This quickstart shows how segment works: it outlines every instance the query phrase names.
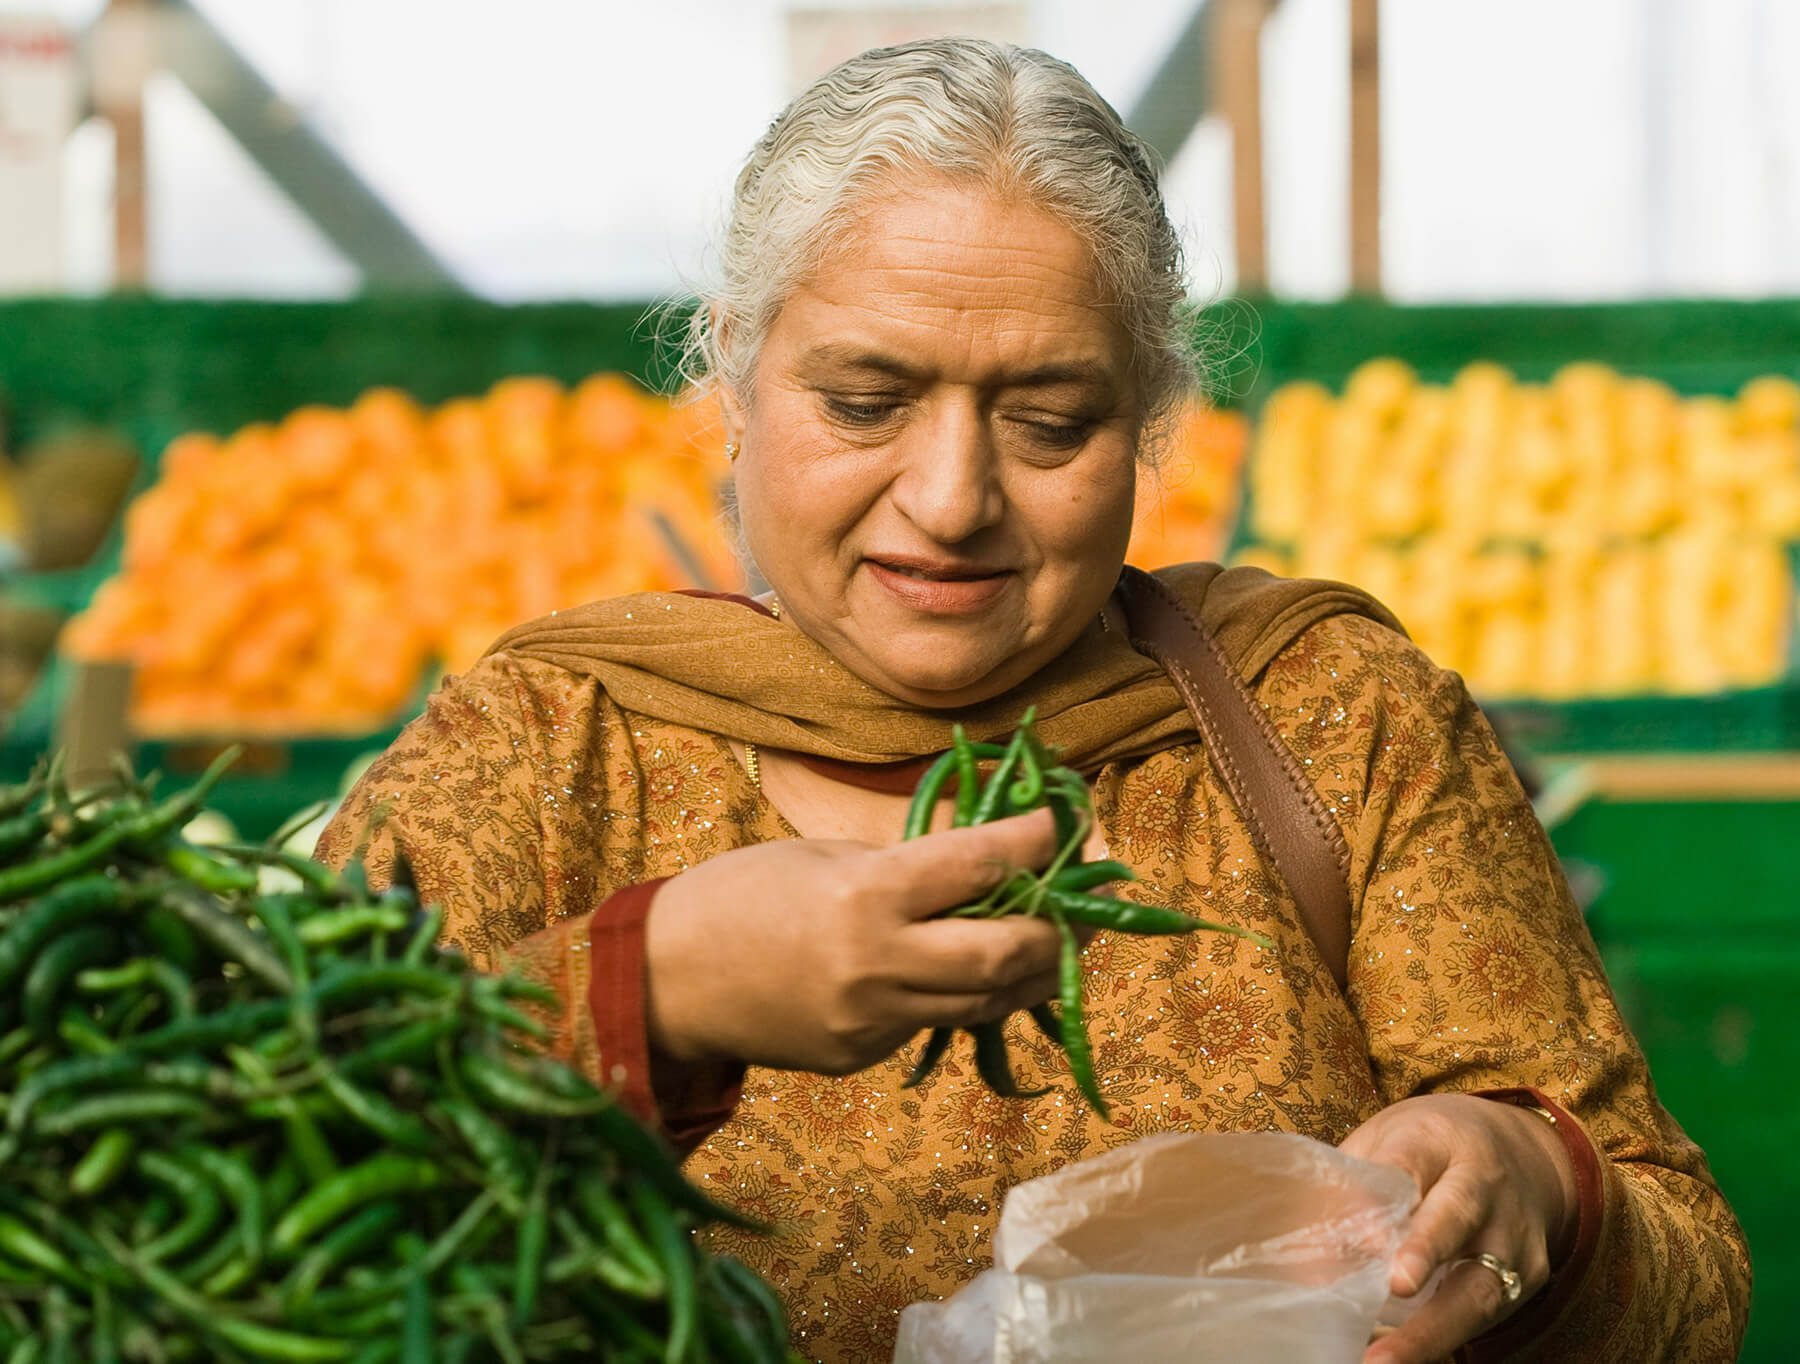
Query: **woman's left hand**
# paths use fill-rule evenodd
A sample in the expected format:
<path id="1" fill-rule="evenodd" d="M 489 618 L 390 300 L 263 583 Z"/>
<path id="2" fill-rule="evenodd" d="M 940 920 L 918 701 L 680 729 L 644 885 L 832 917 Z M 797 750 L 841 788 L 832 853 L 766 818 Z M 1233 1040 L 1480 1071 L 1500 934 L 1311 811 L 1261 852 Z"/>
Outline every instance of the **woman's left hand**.
<path id="1" fill-rule="evenodd" d="M 1398 1167 L 1417 1179 L 1422 1196 L 1393 1265 L 1389 1291 L 1404 1298 L 1416 1293 L 1440 1266 L 1451 1265 L 1432 1297 L 1402 1325 L 1369 1347 L 1363 1364 L 1428 1364 L 1442 1359 L 1531 1300 L 1568 1249 L 1579 1209 L 1574 1170 L 1559 1136 L 1541 1116 L 1509 1104 L 1466 1095 L 1438 1094 L 1403 1100 L 1369 1118 L 1340 1145 L 1344 1153 Z M 1500 1275 L 1469 1258 L 1485 1252 L 1520 1274 L 1524 1290 L 1514 1304 L 1505 1304 Z"/>

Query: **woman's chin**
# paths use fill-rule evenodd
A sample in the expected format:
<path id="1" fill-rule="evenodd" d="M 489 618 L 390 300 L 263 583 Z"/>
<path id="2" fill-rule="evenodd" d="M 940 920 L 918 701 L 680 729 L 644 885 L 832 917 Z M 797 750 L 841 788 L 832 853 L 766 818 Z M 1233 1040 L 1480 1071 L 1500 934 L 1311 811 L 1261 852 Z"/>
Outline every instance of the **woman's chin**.
<path id="1" fill-rule="evenodd" d="M 864 665 L 852 669 L 873 685 L 913 705 L 931 709 L 952 709 L 976 704 L 1009 689 L 1018 679 L 1012 676 L 1012 657 L 946 655 L 940 645 L 929 665 L 922 665 L 920 654 L 927 652 L 924 645 L 920 649 L 900 654 L 885 649 L 882 655 L 867 657 Z"/>

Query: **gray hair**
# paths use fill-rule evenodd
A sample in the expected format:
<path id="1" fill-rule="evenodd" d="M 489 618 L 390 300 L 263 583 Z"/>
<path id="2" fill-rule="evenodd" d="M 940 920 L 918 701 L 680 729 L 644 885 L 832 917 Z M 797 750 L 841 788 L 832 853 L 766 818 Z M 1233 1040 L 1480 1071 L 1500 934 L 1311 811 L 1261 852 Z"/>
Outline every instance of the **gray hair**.
<path id="1" fill-rule="evenodd" d="M 1195 386 L 1198 372 L 1180 241 L 1165 212 L 1155 155 L 1073 67 L 1042 52 L 965 37 L 945 37 L 867 51 L 824 74 L 791 102 L 759 140 L 736 180 L 730 216 L 719 250 L 718 277 L 686 320 L 681 371 L 690 382 L 717 382 L 749 402 L 760 348 L 789 294 L 819 262 L 867 201 L 907 174 L 974 183 L 1019 196 L 1054 215 L 1083 239 L 1132 339 L 1146 433 L 1153 438 Z"/>

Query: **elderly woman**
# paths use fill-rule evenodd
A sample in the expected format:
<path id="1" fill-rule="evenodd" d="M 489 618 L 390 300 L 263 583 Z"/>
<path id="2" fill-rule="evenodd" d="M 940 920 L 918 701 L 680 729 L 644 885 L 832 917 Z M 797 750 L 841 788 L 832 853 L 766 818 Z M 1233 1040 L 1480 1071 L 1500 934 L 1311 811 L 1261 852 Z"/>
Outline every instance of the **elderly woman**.
<path id="1" fill-rule="evenodd" d="M 1179 255 L 1148 152 L 1074 70 L 1038 52 L 947 39 L 870 52 L 826 74 L 780 114 L 739 175 L 718 285 L 694 319 L 691 354 L 723 406 L 746 548 L 773 591 L 761 601 L 657 593 L 593 604 L 518 628 L 440 692 L 354 791 L 320 846 L 335 861 L 363 845 L 378 877 L 401 851 L 469 956 L 536 972 L 569 1001 L 556 1045 L 681 1146 L 692 1178 L 782 1230 L 730 1243 L 786 1294 L 797 1348 L 815 1360 L 885 1359 L 904 1304 L 950 1293 L 984 1266 L 1001 1197 L 1013 1183 L 1153 1131 L 1197 1129 L 1301 1132 L 1412 1173 L 1423 1194 L 1392 1275 L 1403 1297 L 1448 1266 L 1437 1294 L 1367 1356 L 1391 1364 L 1449 1355 L 1578 1360 L 1732 1359 L 1745 1322 L 1749 1274 L 1744 1242 L 1701 1156 L 1661 1106 L 1529 804 L 1458 678 L 1424 659 L 1376 604 L 1340 587 L 1195 566 L 1162 577 L 1214 634 L 1342 830 L 1351 892 L 1347 988 L 1341 990 L 1164 672 L 1105 623 L 1128 539 L 1139 467 L 1192 376 Z M 1057 935 L 1042 921 L 934 918 L 1054 851 L 1046 813 L 899 841 L 908 790 L 960 721 L 978 738 L 1003 737 L 1035 705 L 1044 737 L 1093 782 L 1093 847 L 1136 869 L 1130 895 L 1252 928 L 1270 939 L 1093 937 L 1084 952 L 1092 1031 L 1111 1121 L 1077 1101 L 1057 1054 L 1012 1012 L 1056 994 Z M 990 1094 L 957 1053 L 924 1085 L 902 1089 L 916 1033 L 1004 1018 L 1014 1053 L 1053 1089 L 1036 1101 Z"/>

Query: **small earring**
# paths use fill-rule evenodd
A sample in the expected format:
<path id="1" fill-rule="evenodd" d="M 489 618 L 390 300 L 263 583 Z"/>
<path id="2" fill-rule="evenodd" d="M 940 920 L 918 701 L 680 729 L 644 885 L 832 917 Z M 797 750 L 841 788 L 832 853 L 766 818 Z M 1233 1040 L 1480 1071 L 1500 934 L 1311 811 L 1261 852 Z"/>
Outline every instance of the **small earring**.
<path id="1" fill-rule="evenodd" d="M 741 447 L 736 441 L 727 441 L 724 448 L 725 454 L 728 461 L 735 461 L 740 453 Z"/>

